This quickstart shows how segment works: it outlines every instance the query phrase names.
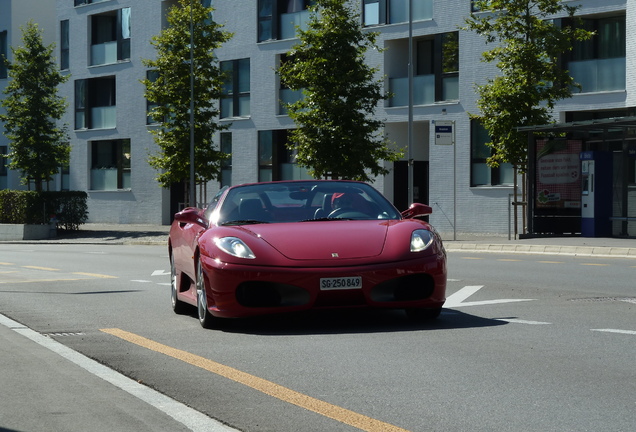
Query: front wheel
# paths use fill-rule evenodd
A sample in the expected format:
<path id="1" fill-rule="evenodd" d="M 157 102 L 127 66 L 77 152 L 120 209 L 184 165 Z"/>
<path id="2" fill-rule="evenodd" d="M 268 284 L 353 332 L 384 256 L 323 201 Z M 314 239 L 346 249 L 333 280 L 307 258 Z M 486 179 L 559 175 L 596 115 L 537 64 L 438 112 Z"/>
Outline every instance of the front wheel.
<path id="1" fill-rule="evenodd" d="M 201 261 L 200 256 L 196 262 L 196 280 L 197 302 L 198 319 L 202 327 L 208 329 L 213 328 L 214 317 L 210 313 L 208 309 L 208 303 L 207 294 L 205 288 L 205 284 Z"/>
<path id="2" fill-rule="evenodd" d="M 173 311 L 177 314 L 182 314 L 186 312 L 187 305 L 183 302 L 178 299 L 178 279 L 175 265 L 174 261 L 174 257 L 171 253 L 170 258 L 171 284 L 171 302 Z"/>

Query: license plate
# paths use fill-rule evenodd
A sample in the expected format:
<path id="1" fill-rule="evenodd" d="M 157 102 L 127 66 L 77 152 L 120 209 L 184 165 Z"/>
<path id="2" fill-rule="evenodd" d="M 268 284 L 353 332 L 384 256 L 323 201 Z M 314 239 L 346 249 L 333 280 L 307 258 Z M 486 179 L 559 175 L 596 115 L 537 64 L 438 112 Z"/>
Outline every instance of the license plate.
<path id="1" fill-rule="evenodd" d="M 352 277 L 345 277 L 323 278 L 320 279 L 320 290 L 337 290 L 356 289 L 360 289 L 362 286 L 362 278 L 358 276 Z"/>

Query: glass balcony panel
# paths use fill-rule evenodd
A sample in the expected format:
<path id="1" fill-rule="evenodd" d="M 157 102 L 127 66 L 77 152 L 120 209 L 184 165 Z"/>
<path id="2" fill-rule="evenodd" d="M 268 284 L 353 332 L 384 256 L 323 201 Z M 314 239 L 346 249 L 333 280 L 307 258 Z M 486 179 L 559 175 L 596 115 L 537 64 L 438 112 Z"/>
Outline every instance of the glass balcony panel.
<path id="1" fill-rule="evenodd" d="M 280 15 L 280 39 L 290 39 L 296 37 L 296 26 L 299 26 L 301 29 L 306 30 L 310 14 L 308 10 L 298 12 L 290 13 Z"/>
<path id="2" fill-rule="evenodd" d="M 413 77 L 413 105 L 423 105 L 435 103 L 435 75 L 421 75 Z M 390 105 L 393 106 L 408 106 L 408 78 L 394 78 L 389 80 L 390 91 L 393 95 Z"/>
<path id="3" fill-rule="evenodd" d="M 582 86 L 582 93 L 619 90 L 624 90 L 626 83 L 626 60 L 623 56 L 618 58 L 602 59 L 595 59 L 570 62 L 568 66 L 570 73 L 574 80 Z"/>
<path id="4" fill-rule="evenodd" d="M 91 65 L 101 65 L 115 63 L 117 62 L 117 42 L 115 41 L 105 43 L 92 45 L 91 46 Z"/>
<path id="5" fill-rule="evenodd" d="M 91 183 L 90 188 L 93 190 L 117 190 L 117 168 L 102 168 L 100 169 L 91 169 Z"/>
<path id="6" fill-rule="evenodd" d="M 105 107 L 95 107 L 91 109 L 91 129 L 99 129 L 116 128 L 116 106 L 107 106 Z"/>
<path id="7" fill-rule="evenodd" d="M 449 77 L 443 78 L 443 100 L 447 101 L 452 100 L 459 100 L 459 77 L 455 76 L 456 77 Z"/>

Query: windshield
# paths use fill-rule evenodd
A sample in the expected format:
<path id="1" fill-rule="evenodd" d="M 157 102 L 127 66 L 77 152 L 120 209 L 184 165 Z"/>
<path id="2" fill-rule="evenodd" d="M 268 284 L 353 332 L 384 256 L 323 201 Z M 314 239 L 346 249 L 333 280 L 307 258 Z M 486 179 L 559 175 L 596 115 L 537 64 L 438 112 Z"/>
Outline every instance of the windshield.
<path id="1" fill-rule="evenodd" d="M 364 183 L 341 181 L 301 181 L 297 182 L 266 183 L 240 186 L 230 189 L 219 210 L 218 225 L 234 225 L 256 223 L 304 222 L 338 220 L 346 219 L 357 220 L 400 219 L 400 215 L 393 205 L 372 187 Z"/>

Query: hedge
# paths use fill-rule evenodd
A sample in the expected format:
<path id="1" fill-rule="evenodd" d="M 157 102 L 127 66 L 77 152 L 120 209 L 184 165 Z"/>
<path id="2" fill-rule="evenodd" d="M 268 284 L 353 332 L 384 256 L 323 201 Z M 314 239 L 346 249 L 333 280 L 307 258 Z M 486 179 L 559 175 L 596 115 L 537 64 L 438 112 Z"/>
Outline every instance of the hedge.
<path id="1" fill-rule="evenodd" d="M 46 191 L 40 192 L 30 191 L 0 190 L 0 223 L 13 224 L 44 224 L 55 223 L 58 228 L 69 230 L 77 230 L 81 224 L 85 223 L 88 218 L 87 195 L 84 191 Z"/>

